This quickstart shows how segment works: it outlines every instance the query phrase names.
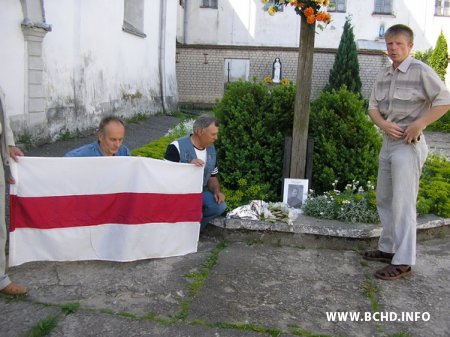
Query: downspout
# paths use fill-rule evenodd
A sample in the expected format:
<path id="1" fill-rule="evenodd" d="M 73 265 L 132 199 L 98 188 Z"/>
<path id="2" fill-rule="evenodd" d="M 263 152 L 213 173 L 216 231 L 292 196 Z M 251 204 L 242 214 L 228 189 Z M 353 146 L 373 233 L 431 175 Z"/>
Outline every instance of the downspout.
<path id="1" fill-rule="evenodd" d="M 165 3 L 167 2 L 164 0 L 160 0 L 160 25 L 159 48 L 159 68 L 160 86 L 160 90 L 162 110 L 165 115 L 167 113 L 166 100 L 166 90 L 165 86 L 166 82 L 165 65 L 165 46 L 166 24 L 166 13 L 167 9 Z"/>
<path id="2" fill-rule="evenodd" d="M 184 4 L 183 19 L 183 43 L 186 45 L 188 42 L 188 13 L 187 15 L 188 9 L 188 0 L 184 0 Z"/>

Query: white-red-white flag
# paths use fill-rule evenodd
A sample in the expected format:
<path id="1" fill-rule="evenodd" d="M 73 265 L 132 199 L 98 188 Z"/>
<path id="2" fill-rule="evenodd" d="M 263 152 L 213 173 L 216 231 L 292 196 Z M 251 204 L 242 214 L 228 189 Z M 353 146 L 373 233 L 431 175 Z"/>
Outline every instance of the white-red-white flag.
<path id="1" fill-rule="evenodd" d="M 202 212 L 202 189 L 203 169 L 190 164 L 184 164 L 139 157 L 108 157 L 52 158 L 20 157 L 18 163 L 11 163 L 11 172 L 17 183 L 11 185 L 10 198 L 10 227 L 9 266 L 19 265 L 26 262 L 43 260 L 50 261 L 98 260 L 127 261 L 183 255 L 197 251 L 200 223 Z"/>

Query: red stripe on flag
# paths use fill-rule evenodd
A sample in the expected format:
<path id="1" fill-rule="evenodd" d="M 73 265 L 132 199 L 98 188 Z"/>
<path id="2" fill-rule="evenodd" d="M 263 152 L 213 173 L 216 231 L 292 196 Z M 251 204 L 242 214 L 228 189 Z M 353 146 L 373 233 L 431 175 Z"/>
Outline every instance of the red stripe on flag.
<path id="1" fill-rule="evenodd" d="M 99 225 L 108 223 L 117 224 L 173 223 L 178 222 L 200 222 L 202 215 L 202 193 L 182 194 L 125 193 L 115 193 L 113 194 L 57 196 L 45 197 L 22 197 L 15 195 L 10 195 L 11 232 L 18 228 L 29 228 L 44 229 Z"/>

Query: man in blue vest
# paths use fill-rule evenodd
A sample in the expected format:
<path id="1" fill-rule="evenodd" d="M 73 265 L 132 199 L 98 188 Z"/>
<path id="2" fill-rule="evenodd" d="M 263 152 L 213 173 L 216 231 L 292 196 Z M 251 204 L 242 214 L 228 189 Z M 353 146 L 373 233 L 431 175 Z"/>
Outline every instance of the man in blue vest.
<path id="1" fill-rule="evenodd" d="M 174 162 L 191 163 L 204 168 L 203 187 L 204 185 L 203 200 L 203 218 L 202 216 L 200 231 L 204 230 L 209 222 L 216 217 L 222 214 L 226 210 L 225 196 L 220 190 L 220 186 L 218 178 L 218 169 L 216 165 L 216 152 L 213 144 L 218 138 L 218 123 L 215 118 L 207 115 L 202 115 L 194 122 L 193 129 L 193 134 L 178 139 L 168 145 L 165 155 L 165 159 Z"/>
<path id="2" fill-rule="evenodd" d="M 70 151 L 65 154 L 65 157 L 82 157 L 105 156 L 130 156 L 130 151 L 126 146 L 122 144 L 125 136 L 125 126 L 123 121 L 119 117 L 111 116 L 107 116 L 102 119 L 99 126 L 97 134 L 98 136 L 98 141 L 85 145 Z"/>

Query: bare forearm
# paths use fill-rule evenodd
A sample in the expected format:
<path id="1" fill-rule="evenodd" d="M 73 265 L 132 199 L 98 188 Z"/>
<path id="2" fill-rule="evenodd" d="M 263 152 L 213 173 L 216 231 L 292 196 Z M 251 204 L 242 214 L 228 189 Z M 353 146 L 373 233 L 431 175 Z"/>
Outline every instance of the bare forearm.
<path id="1" fill-rule="evenodd" d="M 208 181 L 208 189 L 213 193 L 221 192 L 220 191 L 220 185 L 219 181 L 217 177 L 210 177 Z"/>

